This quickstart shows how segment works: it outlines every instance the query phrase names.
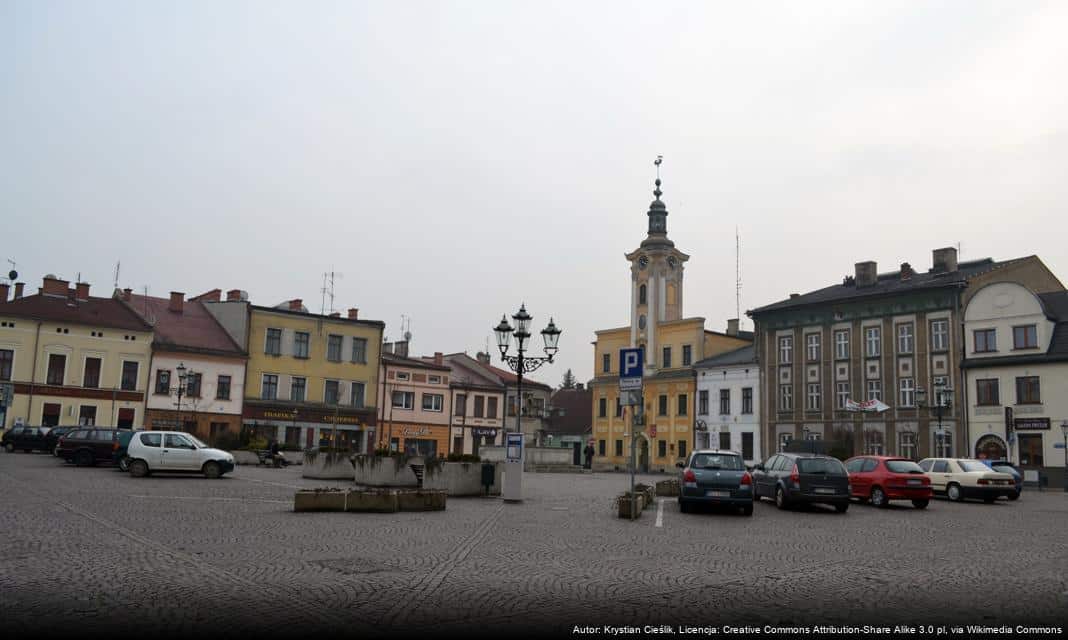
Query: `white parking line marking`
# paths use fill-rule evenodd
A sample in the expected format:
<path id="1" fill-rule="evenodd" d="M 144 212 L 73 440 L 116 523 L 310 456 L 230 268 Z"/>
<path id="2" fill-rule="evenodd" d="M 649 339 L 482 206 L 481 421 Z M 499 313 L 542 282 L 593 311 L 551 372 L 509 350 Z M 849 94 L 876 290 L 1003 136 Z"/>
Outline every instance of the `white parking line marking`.
<path id="1" fill-rule="evenodd" d="M 655 525 L 657 527 L 663 527 L 664 499 L 658 499 L 657 502 L 658 503 L 656 520 Z"/>

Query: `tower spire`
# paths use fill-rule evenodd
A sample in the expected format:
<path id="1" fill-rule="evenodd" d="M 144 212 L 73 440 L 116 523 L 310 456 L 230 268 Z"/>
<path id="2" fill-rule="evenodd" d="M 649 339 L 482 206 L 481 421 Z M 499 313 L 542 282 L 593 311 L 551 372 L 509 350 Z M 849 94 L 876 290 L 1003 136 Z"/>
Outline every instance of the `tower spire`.
<path id="1" fill-rule="evenodd" d="M 650 241 L 669 246 L 674 246 L 666 237 L 667 230 L 666 225 L 666 218 L 668 214 L 665 204 L 660 199 L 663 193 L 661 187 L 660 166 L 663 158 L 659 154 L 654 162 L 657 174 L 654 191 L 655 200 L 651 203 L 647 214 L 649 219 L 648 228 L 649 238 L 643 243 L 643 247 Z"/>
<path id="2" fill-rule="evenodd" d="M 653 192 L 657 200 L 659 200 L 662 193 L 660 189 L 661 183 L 660 170 L 660 166 L 662 162 L 662 155 L 658 155 L 656 160 L 653 162 L 656 167 L 656 173 L 655 188 Z"/>

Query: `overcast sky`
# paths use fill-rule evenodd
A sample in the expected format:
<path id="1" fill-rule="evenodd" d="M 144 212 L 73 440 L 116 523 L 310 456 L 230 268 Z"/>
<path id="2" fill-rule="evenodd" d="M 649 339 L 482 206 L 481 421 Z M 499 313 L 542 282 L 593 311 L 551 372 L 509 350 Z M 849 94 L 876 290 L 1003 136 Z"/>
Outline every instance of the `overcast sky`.
<path id="1" fill-rule="evenodd" d="M 858 260 L 877 260 L 881 272 L 907 261 L 925 271 L 933 248 L 961 244 L 962 259 L 1039 255 L 1063 280 L 1068 279 L 1065 212 L 1068 190 L 1068 3 L 1064 2 L 544 2 L 64 2 L 0 0 L 0 205 L 2 249 L 34 291 L 45 273 L 88 280 L 97 296 L 110 292 L 116 260 L 122 262 L 120 284 L 155 294 L 247 289 L 254 303 L 271 305 L 297 296 L 318 313 L 323 271 L 338 270 L 335 308 L 360 307 L 361 317 L 385 320 L 389 338 L 398 338 L 401 315 L 410 316 L 415 354 L 481 350 L 499 318 L 525 301 L 539 331 L 552 315 L 563 331 L 558 362 L 533 376 L 555 386 L 569 366 L 582 381 L 593 375 L 593 331 L 629 323 L 629 271 L 624 256 L 645 237 L 656 155 L 661 153 L 669 236 L 689 255 L 684 312 L 721 331 L 735 314 L 735 227 L 741 233 L 742 311 L 841 281 Z"/>

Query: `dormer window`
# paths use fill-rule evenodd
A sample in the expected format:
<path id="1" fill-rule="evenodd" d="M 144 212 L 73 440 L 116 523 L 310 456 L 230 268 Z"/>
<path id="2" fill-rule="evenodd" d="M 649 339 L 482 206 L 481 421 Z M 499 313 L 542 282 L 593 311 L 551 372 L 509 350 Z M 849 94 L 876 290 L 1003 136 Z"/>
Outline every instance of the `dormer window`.
<path id="1" fill-rule="evenodd" d="M 1013 327 L 1014 349 L 1031 349 L 1038 348 L 1037 337 L 1037 329 L 1036 325 L 1027 325 L 1025 326 L 1017 326 Z"/>

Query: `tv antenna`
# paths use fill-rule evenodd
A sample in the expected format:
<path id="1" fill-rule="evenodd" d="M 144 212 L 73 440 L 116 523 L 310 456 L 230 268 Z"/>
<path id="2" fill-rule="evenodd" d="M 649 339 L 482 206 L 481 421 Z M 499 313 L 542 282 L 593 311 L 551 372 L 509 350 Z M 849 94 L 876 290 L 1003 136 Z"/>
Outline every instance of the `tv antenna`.
<path id="1" fill-rule="evenodd" d="M 400 328 L 403 333 L 404 340 L 410 342 L 412 335 L 410 329 L 410 325 L 411 317 L 403 314 L 402 313 Z"/>
<path id="2" fill-rule="evenodd" d="M 114 284 L 113 288 L 117 289 L 118 287 L 120 272 L 121 261 L 117 261 L 114 273 Z"/>
<path id="3" fill-rule="evenodd" d="M 328 315 L 326 300 L 328 296 L 330 301 L 329 314 L 335 311 L 334 307 L 335 293 L 335 279 L 343 277 L 342 273 L 333 271 L 333 266 L 330 271 L 323 273 L 323 285 L 321 290 L 322 296 L 321 315 Z"/>
<path id="4" fill-rule="evenodd" d="M 7 278 L 13 283 L 18 277 L 18 273 L 16 269 L 17 265 L 16 262 L 10 259 L 7 259 L 7 262 L 11 265 L 11 269 L 7 275 Z"/>
<path id="5" fill-rule="evenodd" d="M 739 328 L 741 323 L 740 304 L 740 297 L 742 286 L 742 281 L 740 273 L 740 235 L 737 225 L 736 227 L 736 317 L 739 323 Z"/>

